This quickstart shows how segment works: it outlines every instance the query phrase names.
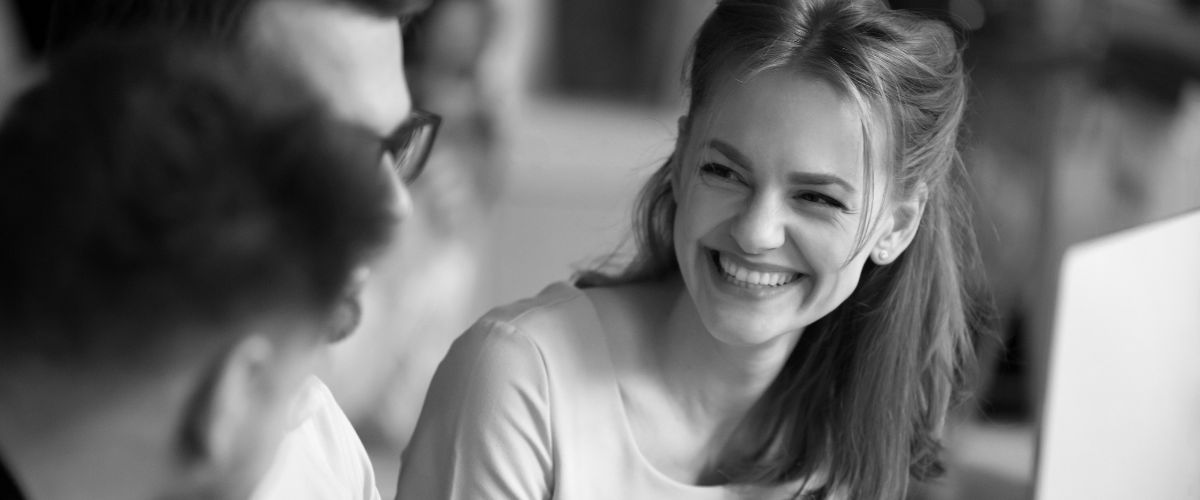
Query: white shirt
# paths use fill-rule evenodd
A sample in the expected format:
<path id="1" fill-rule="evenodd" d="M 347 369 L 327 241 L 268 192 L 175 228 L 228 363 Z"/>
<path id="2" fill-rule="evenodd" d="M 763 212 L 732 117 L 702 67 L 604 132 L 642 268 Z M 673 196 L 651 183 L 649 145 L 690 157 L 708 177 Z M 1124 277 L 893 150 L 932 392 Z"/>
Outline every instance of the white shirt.
<path id="1" fill-rule="evenodd" d="M 371 462 L 358 435 L 326 386 L 317 377 L 310 377 L 304 384 L 293 410 L 292 427 L 284 439 L 272 465 L 252 497 L 255 500 L 380 500 Z"/>
<path id="2" fill-rule="evenodd" d="M 639 451 L 629 425 L 601 319 L 587 294 L 569 284 L 553 284 L 536 297 L 491 311 L 455 342 L 434 377 L 414 435 L 405 453 L 398 486 L 398 498 L 424 500 L 616 500 L 773 500 L 794 497 L 799 485 L 771 487 L 731 486 L 698 486 L 678 482 L 658 471 Z"/>

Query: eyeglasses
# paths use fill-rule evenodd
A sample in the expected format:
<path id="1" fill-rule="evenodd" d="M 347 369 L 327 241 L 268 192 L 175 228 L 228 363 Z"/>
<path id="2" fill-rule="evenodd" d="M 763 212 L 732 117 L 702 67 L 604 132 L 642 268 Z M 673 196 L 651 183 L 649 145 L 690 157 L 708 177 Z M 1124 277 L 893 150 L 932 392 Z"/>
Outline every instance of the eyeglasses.
<path id="1" fill-rule="evenodd" d="M 414 109 L 408 118 L 386 137 L 382 138 L 382 148 L 385 159 L 400 179 L 406 184 L 411 184 L 422 172 L 436 138 L 441 121 L 441 116 L 430 112 Z"/>

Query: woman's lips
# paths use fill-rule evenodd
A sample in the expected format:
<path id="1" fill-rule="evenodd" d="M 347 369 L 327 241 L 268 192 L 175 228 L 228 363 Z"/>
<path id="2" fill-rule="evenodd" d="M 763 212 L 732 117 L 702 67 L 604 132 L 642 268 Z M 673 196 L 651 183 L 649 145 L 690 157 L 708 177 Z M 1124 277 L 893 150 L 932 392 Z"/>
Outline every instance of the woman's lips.
<path id="1" fill-rule="evenodd" d="M 712 259 L 717 268 L 726 280 L 739 286 L 751 288 L 775 288 L 789 285 L 803 276 L 800 272 L 772 270 L 750 267 L 751 265 L 740 263 L 736 259 L 714 249 L 711 253 Z"/>

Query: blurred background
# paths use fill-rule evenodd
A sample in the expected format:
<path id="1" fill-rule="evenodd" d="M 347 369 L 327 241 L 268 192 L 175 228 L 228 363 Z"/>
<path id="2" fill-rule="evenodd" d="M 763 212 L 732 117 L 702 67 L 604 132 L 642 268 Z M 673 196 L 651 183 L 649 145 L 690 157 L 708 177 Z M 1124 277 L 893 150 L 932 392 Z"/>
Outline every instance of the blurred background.
<path id="1" fill-rule="evenodd" d="M 708 0 L 441 0 L 406 33 L 407 63 L 417 105 L 444 115 L 444 128 L 427 172 L 413 188 L 417 209 L 396 246 L 374 272 L 404 277 L 397 289 L 369 289 L 362 331 L 335 347 L 324 377 L 372 450 L 385 499 L 391 497 L 400 459 L 433 371 L 452 340 L 488 308 L 525 297 L 605 257 L 627 241 L 629 210 L 639 185 L 669 154 L 684 101 L 679 77 L 690 38 L 715 2 Z M 1029 497 L 1058 266 L 1063 250 L 1074 242 L 1200 207 L 1200 0 L 894 0 L 892 7 L 920 10 L 949 21 L 962 36 L 973 86 L 964 146 L 978 204 L 976 227 L 1001 321 L 997 335 L 978 340 L 984 372 L 976 407 L 965 412 L 948 443 L 949 473 L 945 480 L 913 494 L 914 498 L 1016 499 Z M 0 105 L 35 72 L 38 32 L 20 27 L 36 13 L 19 11 L 7 1 L 0 3 Z"/>

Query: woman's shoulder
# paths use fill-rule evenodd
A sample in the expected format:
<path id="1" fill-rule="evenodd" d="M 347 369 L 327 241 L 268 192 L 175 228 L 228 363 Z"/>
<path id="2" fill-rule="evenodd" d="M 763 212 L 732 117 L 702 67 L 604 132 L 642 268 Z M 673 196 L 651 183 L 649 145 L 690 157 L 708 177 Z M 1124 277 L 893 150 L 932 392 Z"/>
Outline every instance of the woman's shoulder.
<path id="1" fill-rule="evenodd" d="M 566 282 L 550 284 L 537 295 L 495 308 L 484 315 L 456 341 L 452 351 L 490 352 L 490 358 L 523 358 L 526 362 L 535 358 L 550 371 L 574 371 L 589 366 L 595 369 L 610 364 L 612 353 L 624 351 L 633 331 L 644 330 L 639 325 L 652 307 L 647 304 L 652 292 L 640 285 L 580 289 Z"/>
<path id="2" fill-rule="evenodd" d="M 660 331 L 671 313 L 682 287 L 678 280 L 661 281 L 592 288 L 585 290 L 615 351 L 620 352 L 627 351 L 631 354 L 645 350 L 655 337 L 654 333 Z"/>
<path id="3" fill-rule="evenodd" d="M 652 322 L 668 313 L 680 290 L 676 279 L 663 281 L 646 282 L 589 288 L 583 291 L 592 303 L 600 317 L 605 320 L 617 320 L 626 319 L 634 321 Z"/>
<path id="4" fill-rule="evenodd" d="M 479 319 L 455 340 L 437 368 L 429 391 L 431 399 L 436 395 L 439 402 L 454 400 L 457 405 L 503 408 L 518 407 L 545 407 L 547 400 L 548 383 L 551 377 L 548 359 L 559 355 L 546 352 L 554 347 L 545 341 L 548 336 L 545 318 L 564 318 L 570 316 L 562 310 L 564 305 L 573 300 L 571 290 L 552 285 L 537 296 L 493 309 Z M 537 403 L 530 406 L 530 398 Z M 426 402 L 427 408 L 432 400 Z"/>
<path id="5" fill-rule="evenodd" d="M 566 282 L 558 282 L 550 285 L 534 296 L 492 309 L 479 319 L 467 334 L 484 335 L 514 335 L 526 337 L 536 342 L 542 340 L 548 335 L 556 335 L 562 331 L 577 328 L 597 321 L 595 310 L 585 292 Z"/>
<path id="6" fill-rule="evenodd" d="M 455 341 L 447 358 L 473 359 L 485 354 L 488 365 L 506 364 L 505 360 L 516 362 L 537 361 L 539 365 L 546 365 L 548 360 L 557 360 L 585 355 L 596 355 L 597 339 L 601 329 L 595 310 L 586 293 L 568 283 L 561 282 L 550 285 L 534 296 L 492 309 L 481 317 Z"/>
<path id="7" fill-rule="evenodd" d="M 577 374 L 581 370 L 611 370 L 614 362 L 619 363 L 642 350 L 644 332 L 653 330 L 653 322 L 669 313 L 660 287 L 640 285 L 580 289 L 566 282 L 559 282 L 548 286 L 535 296 L 492 309 L 456 340 L 447 358 L 476 372 L 480 369 L 498 371 L 497 375 L 511 376 L 506 371 L 514 365 L 521 364 L 524 371 L 531 364 L 543 367 L 546 376 L 556 378 Z"/>

